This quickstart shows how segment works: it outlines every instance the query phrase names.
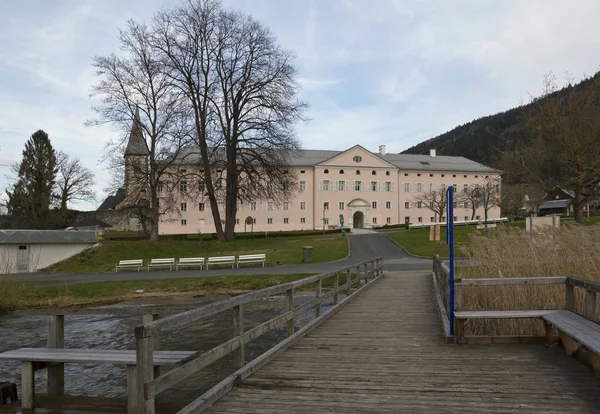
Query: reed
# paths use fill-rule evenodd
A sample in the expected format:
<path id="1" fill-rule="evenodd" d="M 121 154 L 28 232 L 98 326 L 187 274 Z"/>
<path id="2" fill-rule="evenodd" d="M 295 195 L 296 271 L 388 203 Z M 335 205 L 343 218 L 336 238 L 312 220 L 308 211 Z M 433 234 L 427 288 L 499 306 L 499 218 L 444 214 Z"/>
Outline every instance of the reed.
<path id="1" fill-rule="evenodd" d="M 500 278 L 521 277 L 572 276 L 600 282 L 600 226 L 568 226 L 559 228 L 546 228 L 532 234 L 520 229 L 506 227 L 497 229 L 487 237 L 480 234 L 472 234 L 470 244 L 461 247 L 462 252 L 467 258 L 467 265 L 460 268 L 457 277 L 466 278 Z M 526 285 L 520 286 L 465 287 L 462 293 L 463 309 L 481 310 L 563 309 L 565 305 L 565 286 Z M 477 320 L 467 322 L 467 333 L 474 335 L 542 335 L 544 330 L 540 320 Z M 576 303 L 578 312 L 583 312 L 584 300 L 584 292 L 576 288 L 577 299 Z"/>

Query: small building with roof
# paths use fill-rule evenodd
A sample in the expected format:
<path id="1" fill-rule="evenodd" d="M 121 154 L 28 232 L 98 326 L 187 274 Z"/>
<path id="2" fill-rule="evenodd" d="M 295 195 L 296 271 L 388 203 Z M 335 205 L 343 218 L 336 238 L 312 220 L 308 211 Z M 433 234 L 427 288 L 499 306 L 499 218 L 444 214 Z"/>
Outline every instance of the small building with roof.
<path id="1" fill-rule="evenodd" d="M 95 245 L 98 241 L 98 236 L 95 231 L 90 230 L 80 231 L 54 230 L 0 230 L 0 274 L 31 272 L 44 269 L 53 264 L 73 256 Z"/>
<path id="2" fill-rule="evenodd" d="M 572 204 L 576 194 L 571 190 L 558 188 L 545 195 L 543 202 L 536 208 L 539 215 L 551 215 L 553 214 L 557 215 L 570 216 L 573 211 Z"/>

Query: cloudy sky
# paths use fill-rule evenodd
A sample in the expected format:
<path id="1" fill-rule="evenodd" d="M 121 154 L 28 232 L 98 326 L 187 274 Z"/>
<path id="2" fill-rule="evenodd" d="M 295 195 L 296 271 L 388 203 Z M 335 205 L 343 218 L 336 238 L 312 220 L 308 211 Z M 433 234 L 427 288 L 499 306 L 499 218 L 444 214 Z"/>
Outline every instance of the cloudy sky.
<path id="1" fill-rule="evenodd" d="M 552 70 L 562 79 L 567 71 L 577 80 L 599 69 L 600 29 L 596 19 L 600 14 L 600 2 L 596 0 L 306 0 L 223 0 L 226 6 L 247 12 L 272 29 L 284 47 L 295 51 L 305 100 L 310 103 L 309 124 L 298 126 L 298 133 L 306 149 L 344 149 L 358 143 L 372 150 L 385 143 L 389 152 L 399 152 L 419 142 L 479 117 L 499 112 L 518 105 L 540 90 L 543 75 Z M 92 55 L 105 55 L 118 51 L 117 34 L 127 19 L 146 20 L 157 10 L 179 4 L 178 0 L 0 0 L 0 164 L 5 165 L 19 161 L 25 140 L 36 130 L 43 129 L 49 134 L 55 148 L 79 157 L 95 172 L 99 194 L 97 203 L 79 203 L 78 208 L 94 208 L 103 198 L 108 179 L 107 167 L 99 162 L 106 142 L 118 133 L 109 127 L 87 128 L 82 123 L 91 116 L 89 90 L 96 80 L 89 61 Z M 1 169 L 0 188 L 7 187 L 7 167 Z"/>

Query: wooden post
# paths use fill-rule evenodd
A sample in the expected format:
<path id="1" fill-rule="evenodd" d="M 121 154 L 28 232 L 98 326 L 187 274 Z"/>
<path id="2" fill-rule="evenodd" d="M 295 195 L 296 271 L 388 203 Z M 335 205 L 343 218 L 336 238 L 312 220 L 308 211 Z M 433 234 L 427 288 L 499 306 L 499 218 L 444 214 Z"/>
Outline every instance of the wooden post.
<path id="1" fill-rule="evenodd" d="M 368 283 L 369 279 L 369 275 L 368 262 L 363 265 L 363 275 L 365 283 L 365 284 Z"/>
<path id="2" fill-rule="evenodd" d="M 597 304 L 597 296 L 596 292 L 588 289 L 586 292 L 586 297 L 585 314 L 586 318 L 594 322 L 598 321 L 597 320 L 596 314 Z"/>
<path id="3" fill-rule="evenodd" d="M 575 310 L 575 297 L 574 286 L 570 284 L 568 278 L 565 287 L 565 308 L 570 311 L 574 312 Z"/>
<path id="4" fill-rule="evenodd" d="M 146 324 L 155 321 L 159 318 L 159 314 L 144 314 L 146 315 L 142 315 L 141 320 L 142 324 Z M 156 334 L 152 336 L 153 340 L 153 349 L 154 351 L 159 350 L 160 342 L 160 335 Z M 156 365 L 155 367 L 154 365 L 154 376 L 155 378 L 159 376 L 160 376 L 160 366 Z"/>
<path id="5" fill-rule="evenodd" d="M 338 300 L 339 300 L 338 296 L 339 284 L 340 277 L 339 273 L 336 273 L 335 277 L 334 275 L 333 287 L 334 291 L 333 300 L 333 304 L 334 306 L 338 304 Z"/>
<path id="6" fill-rule="evenodd" d="M 346 293 L 348 297 L 351 293 L 351 269 L 348 269 L 346 272 L 346 284 L 348 285 L 347 288 Z"/>
<path id="7" fill-rule="evenodd" d="M 48 318 L 48 327 L 47 348 L 64 348 L 64 315 L 50 315 Z M 64 394 L 64 364 L 61 363 L 48 367 L 47 371 L 48 387 L 48 396 L 54 397 L 59 396 Z"/>
<path id="8" fill-rule="evenodd" d="M 245 346 L 241 340 L 241 336 L 244 332 L 244 306 L 241 302 L 240 305 L 236 306 L 232 309 L 233 311 L 233 333 L 234 337 L 240 337 L 240 345 L 238 349 L 234 352 L 234 365 L 236 370 L 240 368 L 245 365 Z"/>
<path id="9" fill-rule="evenodd" d="M 321 279 L 316 282 L 315 291 L 315 295 L 318 300 L 321 297 L 322 287 L 322 279 Z M 319 317 L 321 313 L 321 303 L 317 303 L 315 307 L 315 318 Z"/>
<path id="10" fill-rule="evenodd" d="M 294 310 L 294 290 L 293 288 L 286 291 L 287 297 L 287 310 L 293 312 Z M 292 319 L 291 319 L 287 322 L 287 326 L 288 336 L 290 336 L 294 334 L 295 330 L 295 315 L 296 317 L 295 313 Z"/>
<path id="11" fill-rule="evenodd" d="M 454 317 L 454 325 L 455 343 L 459 344 L 464 342 L 465 330 L 465 320 L 458 320 Z M 454 312 L 461 311 L 461 285 L 455 281 L 454 292 Z"/>
<path id="12" fill-rule="evenodd" d="M 144 394 L 144 385 L 154 379 L 153 348 L 153 340 L 152 336 L 144 336 L 143 329 L 136 329 L 136 361 L 138 378 L 136 390 L 130 392 L 136 392 L 139 408 L 138 412 L 141 414 L 155 414 L 155 403 L 154 398 L 146 400 Z"/>
<path id="13" fill-rule="evenodd" d="M 33 410 L 35 407 L 35 384 L 34 367 L 33 362 L 29 361 L 22 361 L 22 381 L 21 402 L 21 406 L 22 410 Z"/>

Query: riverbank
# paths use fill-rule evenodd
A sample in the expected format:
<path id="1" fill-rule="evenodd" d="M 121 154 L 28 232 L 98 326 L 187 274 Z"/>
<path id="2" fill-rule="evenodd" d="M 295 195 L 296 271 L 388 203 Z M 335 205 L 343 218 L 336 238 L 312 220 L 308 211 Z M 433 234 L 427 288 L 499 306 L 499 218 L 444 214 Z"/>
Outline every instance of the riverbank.
<path id="1" fill-rule="evenodd" d="M 194 278 L 163 279 L 86 283 L 71 285 L 52 284 L 41 282 L 21 282 L 9 280 L 0 281 L 0 310 L 35 309 L 69 307 L 79 307 L 108 304 L 150 297 L 168 297 L 175 298 L 226 295 L 236 295 L 306 278 L 311 276 L 306 274 L 290 274 L 285 275 L 225 276 Z M 323 280 L 323 289 L 333 287 L 333 277 Z M 311 290 L 314 286 L 306 286 L 304 290 Z M 340 283 L 345 283 L 345 274 L 341 279 Z"/>
<path id="2" fill-rule="evenodd" d="M 222 243 L 211 241 L 178 240 L 153 242 L 146 240 L 135 240 L 131 241 L 117 240 L 105 240 L 97 246 L 51 266 L 49 270 L 61 273 L 98 273 L 112 271 L 119 260 L 142 259 L 147 263 L 154 258 L 168 258 L 222 256 L 265 253 L 267 264 L 272 266 L 302 264 L 302 246 L 313 246 L 313 263 L 329 262 L 343 259 L 349 255 L 348 237 L 336 235 L 317 235 L 288 238 L 258 239 L 240 240 L 230 243 Z"/>

